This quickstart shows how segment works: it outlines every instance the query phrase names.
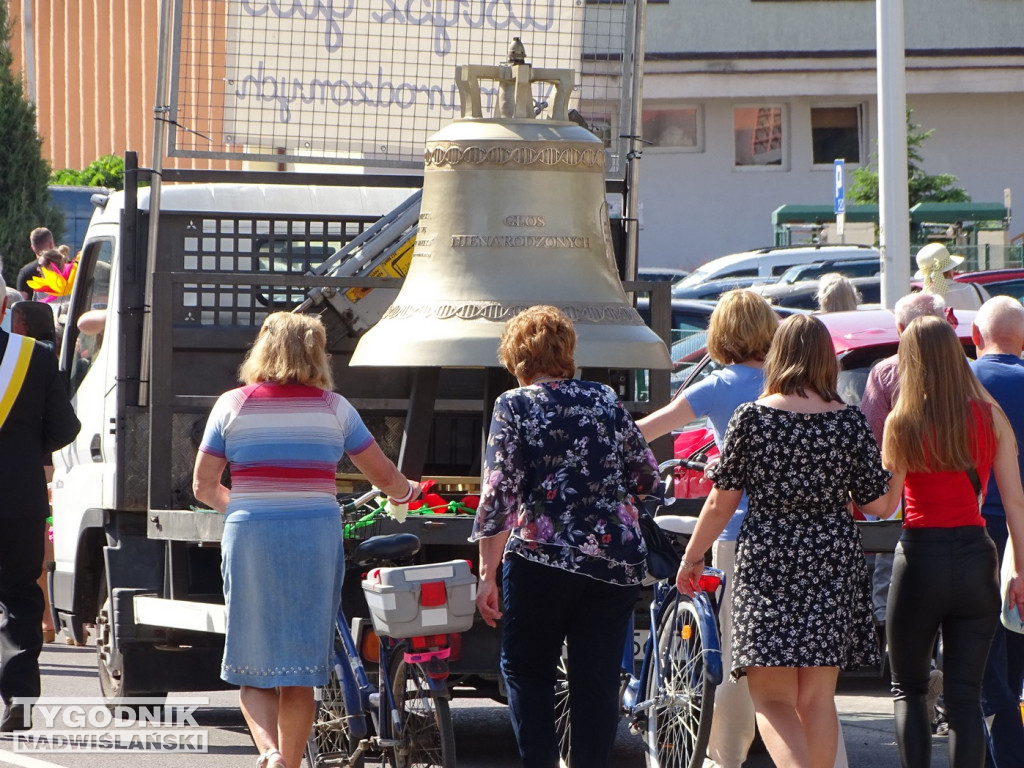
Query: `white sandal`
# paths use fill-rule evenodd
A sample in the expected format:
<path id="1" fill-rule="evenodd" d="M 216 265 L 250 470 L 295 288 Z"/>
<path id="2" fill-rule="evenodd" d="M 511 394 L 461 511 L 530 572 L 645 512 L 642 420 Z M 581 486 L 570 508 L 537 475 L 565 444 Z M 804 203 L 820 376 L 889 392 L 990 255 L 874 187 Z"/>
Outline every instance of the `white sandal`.
<path id="1" fill-rule="evenodd" d="M 260 755 L 257 761 L 257 768 L 287 768 L 280 751 L 277 749 L 270 749 Z"/>

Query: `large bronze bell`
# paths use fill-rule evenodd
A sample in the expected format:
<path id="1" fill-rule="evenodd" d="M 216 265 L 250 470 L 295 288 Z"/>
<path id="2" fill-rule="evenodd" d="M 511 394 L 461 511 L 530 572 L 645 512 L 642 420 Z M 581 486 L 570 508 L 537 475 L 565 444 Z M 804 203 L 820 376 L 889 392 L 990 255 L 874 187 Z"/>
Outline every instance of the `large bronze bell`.
<path id="1" fill-rule="evenodd" d="M 463 115 L 428 139 L 425 154 L 424 188 L 415 250 L 402 290 L 379 322 L 362 337 L 351 359 L 353 365 L 476 367 L 497 366 L 496 351 L 505 321 L 529 306 L 546 303 L 560 308 L 574 321 L 579 338 L 575 360 L 580 367 L 667 369 L 671 364 L 664 342 L 646 326 L 629 302 L 616 272 L 605 192 L 603 143 L 591 132 L 567 119 L 567 104 L 573 81 L 572 70 L 532 68 L 517 40 L 507 64 L 496 66 L 470 65 L 456 68 Z M 552 83 L 555 89 L 551 119 L 536 118 L 531 84 Z M 484 118 L 481 81 L 497 81 L 500 118 Z"/>

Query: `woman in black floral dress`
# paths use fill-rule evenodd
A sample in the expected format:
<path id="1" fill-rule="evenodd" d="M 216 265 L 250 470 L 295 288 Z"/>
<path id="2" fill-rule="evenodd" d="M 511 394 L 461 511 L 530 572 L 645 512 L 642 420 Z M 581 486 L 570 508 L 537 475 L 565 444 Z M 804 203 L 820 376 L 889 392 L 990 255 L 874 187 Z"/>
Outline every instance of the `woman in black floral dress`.
<path id="1" fill-rule="evenodd" d="M 499 350 L 500 361 L 522 386 L 503 393 L 495 403 L 486 449 L 482 493 L 472 538 L 480 541 L 480 582 L 476 606 L 491 627 L 502 617 L 501 667 L 508 693 L 509 709 L 523 764 L 529 768 L 553 768 L 559 764 L 554 711 L 556 669 L 564 641 L 567 645 L 572 764 L 593 768 L 607 767 L 618 720 L 619 673 L 626 628 L 646 572 L 646 554 L 637 523 L 636 496 L 651 493 L 658 485 L 657 465 L 639 430 L 610 387 L 573 378 L 576 335 L 571 321 L 555 307 L 538 305 L 508 321 Z M 503 616 L 496 573 L 501 569 L 505 608 Z"/>
<path id="2" fill-rule="evenodd" d="M 745 489 L 749 500 L 748 512 L 738 535 L 733 610 L 733 676 L 747 675 L 760 731 L 777 765 L 817 767 L 833 766 L 838 740 L 834 691 L 839 670 L 878 662 L 878 649 L 872 620 L 870 588 L 861 540 L 847 505 L 851 497 L 866 513 L 888 514 L 898 498 L 899 488 L 889 488 L 876 443 L 862 414 L 842 401 L 836 390 L 838 369 L 828 330 L 813 316 L 793 316 L 780 325 L 765 362 L 765 392 L 758 401 L 738 407 L 727 429 L 720 462 L 707 472 L 716 484 L 706 503 L 677 576 L 678 588 L 693 595 L 704 563 L 704 554 L 727 522 Z"/>

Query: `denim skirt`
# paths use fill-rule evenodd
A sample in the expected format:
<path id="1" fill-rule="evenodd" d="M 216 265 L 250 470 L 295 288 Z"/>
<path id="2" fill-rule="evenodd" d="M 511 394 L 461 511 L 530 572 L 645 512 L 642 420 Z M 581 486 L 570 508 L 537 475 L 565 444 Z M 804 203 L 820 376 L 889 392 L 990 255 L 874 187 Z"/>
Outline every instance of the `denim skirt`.
<path id="1" fill-rule="evenodd" d="M 222 570 L 227 617 L 225 648 L 220 677 L 229 683 L 263 688 L 326 685 L 332 664 L 334 621 L 340 602 L 344 569 L 343 536 L 338 505 L 330 502 L 297 502 L 273 509 L 261 504 L 236 504 L 234 498 L 225 522 L 222 543 Z"/>

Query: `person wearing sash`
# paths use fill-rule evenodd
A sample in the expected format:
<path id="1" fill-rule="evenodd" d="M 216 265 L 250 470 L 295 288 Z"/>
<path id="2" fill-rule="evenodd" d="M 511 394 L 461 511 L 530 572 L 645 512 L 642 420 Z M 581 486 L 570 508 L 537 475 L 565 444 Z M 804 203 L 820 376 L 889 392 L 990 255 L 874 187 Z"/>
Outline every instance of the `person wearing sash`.
<path id="1" fill-rule="evenodd" d="M 0 724 L 0 733 L 31 728 L 31 707 L 17 704 L 36 699 L 40 693 L 39 655 L 42 645 L 43 595 L 36 581 L 42 570 L 48 500 L 43 465 L 45 455 L 72 442 L 81 427 L 72 407 L 53 352 L 32 339 L 0 330 L 0 485 L 4 490 L 4 501 L 0 508 L 0 681 L 0 693 L 4 706 Z M 6 284 L 0 276 L 0 320 L 7 312 Z"/>

